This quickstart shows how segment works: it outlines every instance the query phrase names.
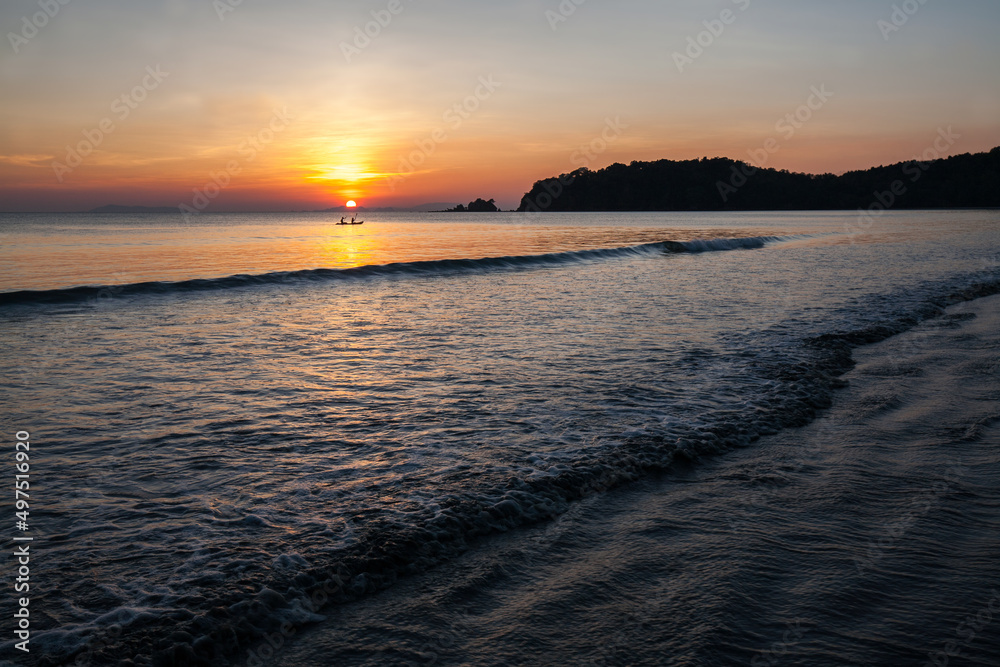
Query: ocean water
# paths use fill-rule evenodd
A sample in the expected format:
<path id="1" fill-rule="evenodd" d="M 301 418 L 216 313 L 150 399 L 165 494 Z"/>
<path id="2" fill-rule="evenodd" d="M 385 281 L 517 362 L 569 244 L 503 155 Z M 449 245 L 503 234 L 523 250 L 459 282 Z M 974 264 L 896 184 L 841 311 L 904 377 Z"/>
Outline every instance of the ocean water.
<path id="1" fill-rule="evenodd" d="M 169 216 L 0 215 L 0 354 L 6 431 L 32 433 L 31 530 L 39 556 L 32 563 L 32 660 L 42 664 L 259 664 L 314 624 L 333 623 L 342 610 L 433 572 L 447 572 L 456 557 L 504 535 L 515 542 L 585 509 L 595 517 L 614 514 L 609 490 L 667 475 L 690 474 L 689 497 L 648 491 L 645 502 L 688 503 L 719 480 L 706 473 L 717 461 L 773 451 L 772 440 L 825 414 L 843 390 L 853 348 L 915 329 L 950 305 L 1000 291 L 1000 211 L 889 212 L 860 228 L 852 213 L 374 215 L 361 227 L 336 227 L 337 215 L 207 215 L 186 226 Z M 771 618 L 751 607 L 738 643 L 718 653 L 698 652 L 697 629 L 716 622 L 708 604 L 689 617 L 670 615 L 676 633 L 636 631 L 618 642 L 650 664 L 746 664 L 775 642 Z M 859 474 L 832 501 L 784 515 L 800 535 L 860 502 L 876 506 L 897 491 Z M 730 576 L 766 610 L 769 578 L 732 558 L 683 571 L 685 590 L 707 590 Z M 389 647 L 376 657 L 344 654 L 342 664 L 463 664 L 463 652 Z M 624 537 L 590 523 L 568 550 L 608 539 L 601 561 L 641 579 L 642 557 L 626 558 Z M 599 590 L 597 599 L 564 602 L 565 633 L 572 634 L 572 610 L 617 607 L 613 593 Z M 714 545 L 693 529 L 673 546 L 675 559 Z M 867 664 L 836 661 L 836 640 L 793 664 Z M 885 455 L 904 468 L 910 434 L 901 428 Z M 512 652 L 494 664 L 560 664 L 561 660 Z M 806 587 L 781 590 L 828 607 L 839 603 Z M 996 580 L 997 562 L 984 545 L 978 575 Z M 763 510 L 736 518 L 752 532 L 774 516 Z M 932 551 L 949 537 L 927 533 L 920 547 Z M 916 566 L 886 586 L 928 574 Z M 428 614 L 427 607 L 396 624 L 401 628 Z M 308 651 L 290 663 L 318 664 Z M 845 647 L 858 630 L 840 629 Z M 627 659 L 604 655 L 607 664 L 629 664 Z M 891 608 L 877 622 L 892 624 Z"/>
<path id="2" fill-rule="evenodd" d="M 291 636 L 282 653 L 267 661 L 271 643 L 259 641 L 246 664 L 301 665 L 720 665 L 883 666 L 997 665 L 1000 658 L 1000 539 L 1000 418 L 996 372 L 1000 366 L 1000 294 L 950 307 L 946 313 L 885 341 L 855 351 L 858 365 L 842 377 L 851 384 L 837 393 L 833 406 L 810 424 L 759 439 L 753 446 L 671 470 L 610 491 L 591 494 L 554 520 L 492 538 L 452 562 L 331 613 L 328 619 Z"/>

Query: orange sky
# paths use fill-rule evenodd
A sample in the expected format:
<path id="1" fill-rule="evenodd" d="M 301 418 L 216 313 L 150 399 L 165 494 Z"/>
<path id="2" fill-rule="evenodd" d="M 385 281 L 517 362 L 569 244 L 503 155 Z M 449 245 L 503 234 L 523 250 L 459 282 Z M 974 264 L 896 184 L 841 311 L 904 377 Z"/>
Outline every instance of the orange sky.
<path id="1" fill-rule="evenodd" d="M 796 171 L 839 172 L 909 159 L 931 145 L 939 128 L 951 126 L 961 137 L 954 152 L 976 152 L 1000 145 L 999 7 L 987 2 L 928 3 L 894 27 L 890 3 L 757 1 L 584 3 L 520 2 L 498 7 L 483 0 L 460 4 L 383 0 L 336 8 L 319 1 L 299 0 L 268 8 L 246 2 L 220 13 L 212 3 L 177 0 L 154 4 L 100 0 L 63 6 L 33 33 L 26 23 L 39 10 L 36 2 L 7 2 L 0 11 L 6 39 L 0 62 L 5 97 L 0 104 L 0 210 L 81 210 L 105 204 L 187 205 L 200 210 L 295 210 L 339 206 L 351 198 L 366 206 L 394 206 L 495 197 L 503 208 L 513 208 L 533 181 L 584 166 L 599 168 L 614 162 L 723 156 L 746 160 L 772 138 L 778 148 L 766 165 Z M 373 38 L 357 37 L 367 27 Z"/>

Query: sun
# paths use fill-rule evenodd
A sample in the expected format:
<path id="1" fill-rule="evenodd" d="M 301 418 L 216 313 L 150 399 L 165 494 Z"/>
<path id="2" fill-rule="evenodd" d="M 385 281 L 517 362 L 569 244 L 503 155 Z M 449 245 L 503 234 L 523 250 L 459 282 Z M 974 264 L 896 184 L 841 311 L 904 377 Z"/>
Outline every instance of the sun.
<path id="1" fill-rule="evenodd" d="M 347 208 L 353 208 L 357 206 L 356 202 L 353 200 L 351 200 L 346 203 Z"/>

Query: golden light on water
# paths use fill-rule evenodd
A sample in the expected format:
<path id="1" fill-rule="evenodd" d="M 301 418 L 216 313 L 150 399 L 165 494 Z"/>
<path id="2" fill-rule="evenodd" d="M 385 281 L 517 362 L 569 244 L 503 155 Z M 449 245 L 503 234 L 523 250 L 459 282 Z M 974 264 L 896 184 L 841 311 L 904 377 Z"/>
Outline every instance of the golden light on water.
<path id="1" fill-rule="evenodd" d="M 383 247 L 384 239 L 366 232 L 364 227 L 339 227 L 334 225 L 327 228 L 328 232 L 312 250 L 311 265 L 329 268 L 348 268 L 383 263 L 382 258 L 387 249 Z"/>

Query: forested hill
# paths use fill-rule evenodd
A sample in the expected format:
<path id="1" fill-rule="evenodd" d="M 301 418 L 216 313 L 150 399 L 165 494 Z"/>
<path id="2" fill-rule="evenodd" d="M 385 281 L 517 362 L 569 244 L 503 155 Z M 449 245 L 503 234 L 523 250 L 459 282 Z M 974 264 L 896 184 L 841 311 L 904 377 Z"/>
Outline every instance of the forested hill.
<path id="1" fill-rule="evenodd" d="M 518 211 L 675 211 L 698 210 L 836 210 L 840 209 L 1000 207 L 1000 150 L 1000 146 L 987 153 L 964 154 L 928 162 L 909 161 L 836 176 L 832 174 L 814 175 L 769 169 L 756 169 L 750 164 L 725 158 L 678 161 L 633 162 L 629 165 L 614 164 L 597 171 L 583 169 L 537 182 L 522 199 Z"/>

